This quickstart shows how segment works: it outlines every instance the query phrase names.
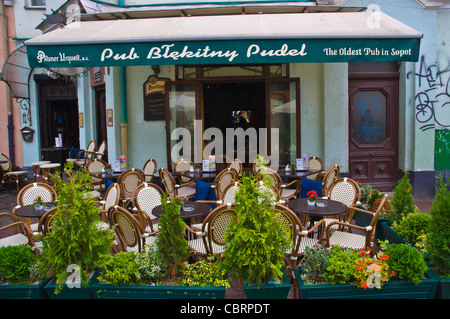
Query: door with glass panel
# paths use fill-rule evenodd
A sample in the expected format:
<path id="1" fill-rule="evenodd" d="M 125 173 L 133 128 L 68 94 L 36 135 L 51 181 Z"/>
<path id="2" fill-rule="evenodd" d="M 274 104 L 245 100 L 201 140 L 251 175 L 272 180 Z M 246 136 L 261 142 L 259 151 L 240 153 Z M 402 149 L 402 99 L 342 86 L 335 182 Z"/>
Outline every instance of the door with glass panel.
<path id="1" fill-rule="evenodd" d="M 195 143 L 195 132 L 201 132 L 201 128 L 195 128 L 196 122 L 196 109 L 198 94 L 198 84 L 185 81 L 181 82 L 172 82 L 168 83 L 166 103 L 166 115 L 167 157 L 167 166 L 170 170 L 174 162 L 180 158 L 185 158 L 191 161 L 195 162 L 195 145 L 201 148 L 202 144 L 200 140 Z"/>
<path id="2" fill-rule="evenodd" d="M 373 75 L 364 76 L 360 74 L 349 79 L 349 163 L 350 177 L 364 184 L 369 184 L 374 188 L 384 191 L 392 190 L 395 186 L 398 178 L 398 80 L 397 74 Z"/>
<path id="3" fill-rule="evenodd" d="M 300 138 L 300 114 L 299 79 L 288 79 L 284 80 L 271 80 L 267 81 L 266 98 L 266 115 L 267 126 L 270 130 L 267 147 L 270 145 L 270 152 L 272 159 L 277 151 L 279 167 L 284 167 L 288 164 L 296 163 L 296 158 L 301 157 Z"/>

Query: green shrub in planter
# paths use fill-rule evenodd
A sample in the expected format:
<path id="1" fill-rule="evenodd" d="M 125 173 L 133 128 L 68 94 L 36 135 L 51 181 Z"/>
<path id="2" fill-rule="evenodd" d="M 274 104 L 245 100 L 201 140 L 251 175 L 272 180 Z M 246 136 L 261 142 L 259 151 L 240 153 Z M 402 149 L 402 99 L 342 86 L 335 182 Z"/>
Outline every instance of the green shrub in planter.
<path id="1" fill-rule="evenodd" d="M 394 223 L 392 226 L 396 232 L 408 242 L 412 245 L 414 245 L 420 241 L 420 236 L 422 236 L 427 229 L 430 224 L 431 220 L 431 215 L 424 213 L 419 212 L 415 213 L 409 214 L 405 217 L 398 223 Z"/>
<path id="2" fill-rule="evenodd" d="M 302 264 L 302 273 L 304 277 L 305 281 L 312 282 L 320 282 L 325 281 L 324 275 L 328 267 L 329 263 L 329 255 L 328 250 L 321 246 L 315 246 L 311 247 L 306 247 L 304 257 Z"/>
<path id="3" fill-rule="evenodd" d="M 108 257 L 113 244 L 114 234 L 112 230 L 101 226 L 98 206 L 94 204 L 93 199 L 89 194 L 91 187 L 92 179 L 85 169 L 73 173 L 73 163 L 68 163 L 65 169 L 70 177 L 65 183 L 60 176 L 56 177 L 57 204 L 56 209 L 51 221 L 52 231 L 42 238 L 43 248 L 38 262 L 42 277 L 56 277 L 55 295 L 59 293 L 72 273 L 68 269 L 75 269 L 73 265 L 79 267 L 82 287 L 86 288 L 91 279 L 89 274 L 101 265 L 104 259 Z"/>
<path id="4" fill-rule="evenodd" d="M 236 278 L 244 278 L 249 285 L 260 285 L 270 281 L 279 282 L 283 275 L 281 269 L 284 264 L 285 251 L 291 243 L 289 235 L 280 220 L 276 219 L 276 212 L 273 208 L 274 206 L 273 197 L 257 185 L 258 179 L 253 174 L 241 176 L 241 184 L 235 196 L 236 202 L 235 209 L 236 213 L 227 229 L 225 237 L 225 243 L 224 259 L 221 266 L 227 271 L 231 271 L 231 275 Z M 266 185 L 270 185 L 270 181 L 268 177 L 263 181 Z"/>
<path id="5" fill-rule="evenodd" d="M 391 206 L 391 217 L 393 221 L 398 223 L 405 217 L 410 214 L 415 212 L 415 208 L 414 199 L 412 193 L 412 187 L 408 178 L 408 174 L 405 170 L 403 176 L 399 181 L 397 185 L 393 191 L 393 197 L 390 202 Z"/>
<path id="6" fill-rule="evenodd" d="M 389 244 L 386 249 L 385 254 L 389 256 L 389 259 L 387 260 L 390 270 L 394 271 L 394 277 L 397 279 L 406 280 L 415 284 L 419 284 L 424 277 L 424 273 L 428 268 L 422 255 L 418 250 L 411 246 L 406 244 Z"/>
<path id="7" fill-rule="evenodd" d="M 448 190 L 448 184 L 443 182 L 442 174 L 437 184 L 437 192 L 432 206 L 430 210 L 430 213 L 432 217 L 427 234 L 426 244 L 426 248 L 430 256 L 432 265 L 429 265 L 437 270 L 444 276 L 450 276 L 450 250 L 449 246 L 450 240 L 450 193 Z"/>
<path id="8" fill-rule="evenodd" d="M 32 251 L 31 247 L 27 246 L 7 246 L 0 248 L 0 283 L 7 283 L 12 285 L 23 284 L 28 284 L 31 280 L 30 276 L 31 276 L 30 270 L 36 261 L 36 255 Z"/>

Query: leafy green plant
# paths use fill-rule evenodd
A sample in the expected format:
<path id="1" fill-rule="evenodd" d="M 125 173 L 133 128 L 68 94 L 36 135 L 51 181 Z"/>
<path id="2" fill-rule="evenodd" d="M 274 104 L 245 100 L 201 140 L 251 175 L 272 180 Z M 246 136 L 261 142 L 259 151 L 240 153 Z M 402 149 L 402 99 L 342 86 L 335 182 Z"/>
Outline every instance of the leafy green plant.
<path id="1" fill-rule="evenodd" d="M 99 282 L 103 284 L 118 285 L 129 285 L 138 284 L 141 280 L 141 276 L 139 270 L 138 264 L 135 262 L 136 254 L 133 250 L 129 252 L 120 252 L 114 255 L 109 255 L 105 261 L 102 266 L 103 272 L 98 278 Z"/>
<path id="2" fill-rule="evenodd" d="M 371 193 L 373 190 L 372 186 L 368 184 L 369 185 L 363 186 L 358 180 L 358 186 L 360 187 L 361 195 L 361 203 L 367 203 L 368 198 L 369 198 Z"/>
<path id="3" fill-rule="evenodd" d="M 334 284 L 353 283 L 354 279 L 355 270 L 353 266 L 354 260 L 356 259 L 356 255 L 353 250 L 344 251 L 340 246 L 335 245 L 331 249 L 329 255 L 329 265 L 326 270 L 324 277 L 329 283 Z"/>
<path id="4" fill-rule="evenodd" d="M 431 221 L 432 216 L 426 213 L 417 212 L 417 213 L 410 214 L 403 218 L 399 223 L 395 223 L 392 225 L 396 232 L 401 236 L 409 243 L 414 246 L 419 240 L 419 236 L 421 236 L 429 226 Z"/>
<path id="5" fill-rule="evenodd" d="M 370 208 L 371 207 L 374 205 L 375 200 L 376 200 L 383 197 L 385 195 L 378 190 L 374 189 L 370 194 L 367 199 L 367 204 Z"/>
<path id="6" fill-rule="evenodd" d="M 30 268 L 36 261 L 36 255 L 32 251 L 31 247 L 27 246 L 8 246 L 0 248 L 0 283 L 17 284 L 26 284 L 31 281 L 30 276 Z"/>
<path id="7" fill-rule="evenodd" d="M 65 168 L 70 177 L 65 183 L 60 176 L 55 177 L 56 184 L 55 188 L 57 193 L 57 208 L 52 218 L 52 231 L 42 238 L 43 248 L 38 262 L 42 276 L 56 277 L 56 285 L 55 294 L 59 292 L 71 274 L 68 270 L 69 265 L 78 265 L 81 270 L 80 274 L 83 286 L 87 286 L 89 279 L 89 273 L 99 267 L 110 254 L 110 250 L 113 244 L 114 233 L 109 229 L 100 226 L 101 224 L 98 207 L 93 202 L 93 198 L 88 195 L 91 188 L 92 177 L 84 170 L 73 172 L 73 163 L 68 163 Z"/>
<path id="8" fill-rule="evenodd" d="M 406 280 L 413 283 L 417 284 L 421 282 L 424 277 L 424 272 L 428 269 L 424 259 L 420 252 L 412 246 L 404 244 L 389 244 L 386 249 L 385 254 L 389 256 L 387 263 L 390 270 L 394 272 L 394 276 L 399 279 Z"/>
<path id="9" fill-rule="evenodd" d="M 442 174 L 437 184 L 437 192 L 432 206 L 430 212 L 432 218 L 428 229 L 426 241 L 426 248 L 430 255 L 432 266 L 434 267 L 445 276 L 450 276 L 450 249 L 449 245 L 450 241 L 450 193 L 448 190 L 448 184 L 443 181 Z"/>
<path id="10" fill-rule="evenodd" d="M 189 248 L 186 240 L 184 237 L 185 224 L 180 215 L 180 209 L 182 205 L 180 198 L 171 199 L 168 203 L 168 196 L 166 193 L 162 200 L 162 206 L 165 213 L 160 216 L 158 224 L 159 226 L 159 232 L 156 238 L 156 245 L 157 245 L 163 267 L 169 270 L 169 275 L 174 275 L 179 272 L 180 269 L 184 267 L 184 263 L 188 258 Z"/>
<path id="11" fill-rule="evenodd" d="M 405 170 L 403 176 L 399 181 L 393 191 L 393 197 L 390 202 L 392 208 L 391 213 L 391 217 L 393 221 L 399 223 L 403 217 L 406 217 L 407 215 L 415 212 L 415 208 L 414 199 L 412 193 L 412 187 L 408 178 L 408 174 Z"/>
<path id="12" fill-rule="evenodd" d="M 161 258 L 159 253 L 157 247 L 150 245 L 145 245 L 143 250 L 140 254 L 136 254 L 135 260 L 138 266 L 138 269 L 141 275 L 142 281 L 146 283 L 155 283 L 160 280 L 164 273 L 162 267 Z"/>
<path id="13" fill-rule="evenodd" d="M 329 256 L 328 251 L 324 248 L 320 246 L 314 246 L 312 247 L 306 247 L 303 261 L 301 264 L 302 271 L 302 275 L 306 283 L 307 282 L 317 283 L 325 281 L 324 274 L 329 264 Z"/>
<path id="14" fill-rule="evenodd" d="M 211 261 L 201 260 L 197 262 L 188 265 L 186 270 L 184 272 L 184 276 L 181 285 L 187 286 L 216 287 L 221 287 L 230 288 L 230 285 L 227 279 L 224 279 L 226 272 L 217 265 L 217 263 L 212 263 Z"/>
<path id="15" fill-rule="evenodd" d="M 241 185 L 236 193 L 236 215 L 232 219 L 225 236 L 225 245 L 224 258 L 222 265 L 226 271 L 230 271 L 233 277 L 245 278 L 248 283 L 257 285 L 271 281 L 279 281 L 282 276 L 281 269 L 284 263 L 284 254 L 290 243 L 289 234 L 280 221 L 276 217 L 277 212 L 273 208 L 274 203 L 272 196 L 257 186 L 257 176 L 244 174 L 240 179 Z M 270 182 L 267 177 L 262 183 L 270 186 Z"/>

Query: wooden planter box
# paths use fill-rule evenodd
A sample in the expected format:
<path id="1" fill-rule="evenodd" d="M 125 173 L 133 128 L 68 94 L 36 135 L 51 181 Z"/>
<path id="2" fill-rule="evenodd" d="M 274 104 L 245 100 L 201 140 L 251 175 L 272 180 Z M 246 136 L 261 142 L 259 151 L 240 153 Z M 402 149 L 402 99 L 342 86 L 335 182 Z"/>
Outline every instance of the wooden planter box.
<path id="1" fill-rule="evenodd" d="M 301 277 L 301 270 L 297 268 L 294 271 L 297 283 L 299 287 L 300 293 L 302 299 L 434 299 L 439 281 L 433 277 L 429 271 L 425 271 L 425 277 L 420 284 L 416 285 L 402 280 L 396 280 L 385 282 L 381 289 L 363 289 L 350 284 L 339 284 L 333 285 L 329 284 L 317 285 L 305 285 Z"/>
<path id="2" fill-rule="evenodd" d="M 283 283 L 274 285 L 249 285 L 244 282 L 243 287 L 245 293 L 248 299 L 287 299 L 289 292 L 291 288 L 291 284 L 283 267 L 282 269 L 283 275 Z"/>
<path id="3" fill-rule="evenodd" d="M 139 285 L 125 285 L 117 286 L 101 284 L 97 280 L 91 287 L 95 299 L 225 299 L 225 287 L 203 287 L 181 286 L 161 286 Z"/>
<path id="4" fill-rule="evenodd" d="M 39 283 L 34 285 L 0 285 L 0 299 L 49 299 L 43 287 L 47 284 L 48 280 L 47 278 Z"/>
<path id="5" fill-rule="evenodd" d="M 93 296 L 91 288 L 99 274 L 96 270 L 91 277 L 90 281 L 88 283 L 88 287 L 74 288 L 70 288 L 65 284 L 58 294 L 55 294 L 56 283 L 56 279 L 51 278 L 48 283 L 44 288 L 47 294 L 50 299 L 93 299 Z"/>

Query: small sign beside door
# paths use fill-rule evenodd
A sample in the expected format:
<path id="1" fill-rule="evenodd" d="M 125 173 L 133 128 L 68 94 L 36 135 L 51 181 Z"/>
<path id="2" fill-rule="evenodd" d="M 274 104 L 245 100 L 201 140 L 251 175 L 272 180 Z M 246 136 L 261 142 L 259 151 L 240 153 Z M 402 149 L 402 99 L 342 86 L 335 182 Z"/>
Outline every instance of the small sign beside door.
<path id="1" fill-rule="evenodd" d="M 170 79 L 161 79 L 152 74 L 144 84 L 144 120 L 148 121 L 159 120 L 165 120 L 165 83 Z"/>

